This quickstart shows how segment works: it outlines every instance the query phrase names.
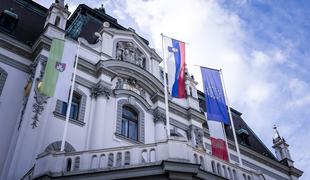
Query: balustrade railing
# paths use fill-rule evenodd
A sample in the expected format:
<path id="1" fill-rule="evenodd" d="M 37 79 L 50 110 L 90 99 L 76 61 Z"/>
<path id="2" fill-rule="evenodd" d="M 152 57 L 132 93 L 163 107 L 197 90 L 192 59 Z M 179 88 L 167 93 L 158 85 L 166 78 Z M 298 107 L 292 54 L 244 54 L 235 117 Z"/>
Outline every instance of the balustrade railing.
<path id="1" fill-rule="evenodd" d="M 172 139 L 167 142 L 163 142 L 150 144 L 138 145 L 124 147 L 85 151 L 73 152 L 68 153 L 58 152 L 43 155 L 39 155 L 37 159 L 34 172 L 34 176 L 37 176 L 45 172 L 62 173 L 68 173 L 68 174 L 86 170 L 91 171 L 99 171 L 105 169 L 121 167 L 140 164 L 151 163 L 166 160 L 180 160 L 198 164 L 201 164 L 201 169 L 223 177 L 227 179 L 236 180 L 254 180 L 259 179 L 257 173 L 238 167 L 240 166 L 216 158 L 206 152 L 195 149 L 183 140 Z"/>

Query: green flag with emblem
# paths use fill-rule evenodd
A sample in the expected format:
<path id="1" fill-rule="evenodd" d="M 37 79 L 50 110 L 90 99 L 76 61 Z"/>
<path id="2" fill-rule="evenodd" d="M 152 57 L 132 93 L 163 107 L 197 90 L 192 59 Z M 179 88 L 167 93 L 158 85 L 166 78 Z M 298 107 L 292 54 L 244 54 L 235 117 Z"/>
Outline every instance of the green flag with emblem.
<path id="1" fill-rule="evenodd" d="M 39 92 L 47 96 L 52 97 L 54 94 L 58 78 L 59 72 L 64 70 L 65 68 L 65 64 L 61 64 L 61 60 L 63 55 L 64 47 L 64 40 L 54 38 L 52 41 L 51 49 L 50 50 L 49 55 L 44 74 L 43 79 L 39 87 Z"/>

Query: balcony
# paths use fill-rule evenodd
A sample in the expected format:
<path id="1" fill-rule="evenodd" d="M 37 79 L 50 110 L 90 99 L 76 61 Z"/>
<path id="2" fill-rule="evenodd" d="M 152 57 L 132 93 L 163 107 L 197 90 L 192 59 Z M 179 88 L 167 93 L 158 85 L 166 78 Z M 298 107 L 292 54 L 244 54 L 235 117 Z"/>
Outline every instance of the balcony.
<path id="1" fill-rule="evenodd" d="M 73 176 L 97 174 L 105 175 L 104 179 L 117 179 L 142 176 L 142 171 L 149 172 L 150 168 L 153 173 L 158 174 L 162 173 L 164 174 L 168 172 L 169 178 L 178 175 L 174 174 L 171 175 L 171 172 L 177 172 L 190 174 L 191 177 L 195 176 L 204 179 L 207 177 L 213 179 L 251 180 L 262 179 L 261 174 L 241 168 L 237 165 L 218 159 L 203 151 L 194 148 L 188 144 L 186 139 L 180 138 L 172 138 L 167 141 L 150 144 L 137 145 L 122 147 L 94 150 L 74 152 L 71 153 L 57 152 L 39 155 L 36 160 L 35 167 L 30 178 L 39 179 L 45 176 L 57 178 L 57 177 L 68 177 L 69 180 Z M 125 170 L 131 170 L 132 174 L 127 172 L 122 174 L 120 171 L 124 171 Z M 159 167 L 156 171 L 154 167 Z M 133 169 L 138 170 L 133 173 Z M 186 179 L 185 175 L 181 176 Z M 108 174 L 111 176 L 106 176 Z"/>

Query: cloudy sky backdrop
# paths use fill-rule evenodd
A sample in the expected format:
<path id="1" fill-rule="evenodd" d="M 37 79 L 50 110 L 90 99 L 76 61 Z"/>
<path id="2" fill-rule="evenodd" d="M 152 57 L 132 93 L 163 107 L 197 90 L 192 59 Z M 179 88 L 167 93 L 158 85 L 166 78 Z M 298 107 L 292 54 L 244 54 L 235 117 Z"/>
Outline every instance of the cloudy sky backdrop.
<path id="1" fill-rule="evenodd" d="M 192 65 L 200 65 L 215 68 L 222 69 L 224 76 L 231 106 L 244 114 L 243 118 L 262 140 L 271 151 L 273 133 L 272 128 L 275 123 L 278 127 L 280 133 L 290 145 L 291 154 L 296 166 L 305 172 L 303 179 L 310 179 L 310 125 L 309 121 L 310 113 L 310 78 L 309 74 L 310 64 L 309 60 L 310 54 L 310 47 L 309 43 L 310 35 L 310 2 L 306 0 L 295 1 L 277 0 L 272 1 L 266 0 L 194 0 L 134 0 L 91 0 L 87 1 L 67 0 L 71 13 L 81 2 L 91 7 L 99 7 L 103 4 L 107 13 L 118 19 L 119 23 L 126 27 L 133 27 L 136 32 L 150 41 L 151 45 L 161 56 L 161 33 L 189 43 L 186 47 L 186 59 L 190 73 L 194 74 L 201 88 L 199 69 Z M 53 1 L 51 0 L 35 0 L 47 8 Z"/>

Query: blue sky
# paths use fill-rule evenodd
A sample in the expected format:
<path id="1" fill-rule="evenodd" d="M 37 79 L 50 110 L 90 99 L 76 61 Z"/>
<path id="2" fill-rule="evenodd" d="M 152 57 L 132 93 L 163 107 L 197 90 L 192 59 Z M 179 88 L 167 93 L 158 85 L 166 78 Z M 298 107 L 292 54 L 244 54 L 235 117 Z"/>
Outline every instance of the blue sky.
<path id="1" fill-rule="evenodd" d="M 296 166 L 305 172 L 302 179 L 310 179 L 310 144 L 306 144 L 310 139 L 310 124 L 308 120 L 310 116 L 310 78 L 308 74 L 310 65 L 309 59 L 310 55 L 310 46 L 308 42 L 310 38 L 310 2 L 306 0 L 295 1 L 291 0 L 222 0 L 212 1 L 198 0 L 194 1 L 186 0 L 155 0 L 138 0 L 134 1 L 124 0 L 94 0 L 90 1 L 78 1 L 93 7 L 99 7 L 103 3 L 107 13 L 117 18 L 119 23 L 126 27 L 133 27 L 137 33 L 150 40 L 152 46 L 161 56 L 161 40 L 160 33 L 188 42 L 186 55 L 189 72 L 194 74 L 199 83 L 198 87 L 201 89 L 199 69 L 195 68 L 193 64 L 223 69 L 228 95 L 232 106 L 243 113 L 243 118 L 262 140 L 271 151 L 273 133 L 272 128 L 275 123 L 278 127 L 280 133 L 290 145 L 291 154 Z M 71 0 L 67 2 L 71 11 L 75 9 L 79 3 L 75 0 Z M 36 0 L 48 8 L 52 1 Z"/>

